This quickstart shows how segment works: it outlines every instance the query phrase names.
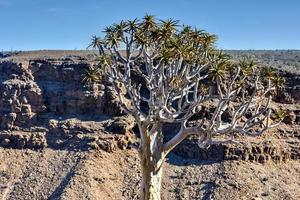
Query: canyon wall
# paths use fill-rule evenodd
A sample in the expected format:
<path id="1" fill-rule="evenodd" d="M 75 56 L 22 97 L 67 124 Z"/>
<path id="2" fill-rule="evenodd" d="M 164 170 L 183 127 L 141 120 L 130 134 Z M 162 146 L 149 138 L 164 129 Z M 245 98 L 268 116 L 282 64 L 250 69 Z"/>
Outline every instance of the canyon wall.
<path id="1" fill-rule="evenodd" d="M 88 88 L 84 86 L 82 81 L 84 73 L 92 64 L 91 62 L 76 60 L 68 60 L 38 59 L 18 63 L 7 61 L 0 63 L 0 78 L 1 82 L 0 87 L 0 128 L 7 129 L 13 126 L 22 127 L 26 127 L 43 123 L 49 116 L 62 117 L 68 115 L 85 115 L 91 118 L 101 115 L 119 115 L 121 111 L 114 99 L 116 98 L 108 81 L 102 80 Z"/>
<path id="2" fill-rule="evenodd" d="M 54 119 L 59 121 L 73 117 L 88 119 L 92 121 L 96 121 L 102 116 L 113 117 L 120 116 L 124 114 L 122 110 L 119 106 L 117 97 L 113 90 L 110 82 L 100 75 L 101 79 L 90 87 L 84 86 L 82 79 L 87 69 L 96 63 L 94 61 L 78 57 L 75 58 L 39 59 L 24 60 L 17 62 L 8 60 L 0 62 L 0 129 L 17 131 L 20 130 L 25 130 L 24 136 L 14 132 L 5 132 L 0 135 L 0 146 L 15 147 L 35 147 L 33 148 L 46 146 L 48 133 L 59 136 L 63 133 L 66 135 L 81 133 L 82 131 L 73 131 L 66 125 L 60 127 L 59 129 L 51 127 L 51 120 Z M 248 160 L 262 162 L 270 160 L 300 159 L 299 137 L 300 133 L 299 127 L 300 123 L 300 75 L 282 71 L 280 71 L 280 75 L 286 78 L 286 83 L 285 90 L 281 92 L 274 98 L 276 106 L 281 106 L 289 111 L 288 115 L 283 124 L 277 131 L 277 136 L 283 138 L 283 143 L 277 144 L 263 140 L 260 143 L 254 142 L 248 147 L 235 146 L 229 145 L 214 145 L 206 149 L 199 147 L 195 138 L 191 138 L 185 141 L 174 150 L 179 155 L 192 158 L 215 160 L 234 159 Z M 112 124 L 108 126 L 107 131 L 112 132 L 120 132 L 120 130 L 125 130 L 123 134 L 134 131 L 134 122 L 127 123 L 127 118 L 123 116 L 124 123 L 117 120 Z M 176 129 L 176 125 L 166 126 L 166 138 L 171 137 Z M 204 107 L 199 115 L 209 115 L 209 107 Z M 46 128 L 37 132 L 37 134 L 32 133 L 32 127 L 44 127 Z M 97 144 L 103 147 L 103 142 L 95 139 L 96 143 L 91 146 L 98 148 Z M 106 144 L 104 149 L 111 149 L 110 144 Z M 75 136 L 76 142 L 81 138 Z M 9 141 L 13 141 L 10 145 Z M 97 131 L 96 129 L 90 132 Z"/>

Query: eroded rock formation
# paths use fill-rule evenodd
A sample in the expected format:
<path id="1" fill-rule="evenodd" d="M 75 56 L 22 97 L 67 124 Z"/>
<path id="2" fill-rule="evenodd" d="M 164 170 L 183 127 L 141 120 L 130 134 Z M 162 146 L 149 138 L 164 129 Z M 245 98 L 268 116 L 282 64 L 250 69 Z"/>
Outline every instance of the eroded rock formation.
<path id="1" fill-rule="evenodd" d="M 84 72 L 95 62 L 77 57 L 66 59 L 35 59 L 18 63 L 7 61 L 0 62 L 0 129 L 5 130 L 0 133 L 0 146 L 12 148 L 25 148 L 40 149 L 50 146 L 54 148 L 93 149 L 111 152 L 117 149 L 129 148 L 137 142 L 134 133 L 134 121 L 129 117 L 125 116 L 118 102 L 118 96 L 112 89 L 111 83 L 103 77 L 89 88 L 85 87 L 82 81 Z M 282 161 L 289 159 L 300 159 L 299 136 L 299 130 L 293 128 L 279 132 L 284 139 L 282 145 L 263 140 L 259 143 L 252 142 L 250 146 L 228 145 L 213 145 L 208 148 L 200 148 L 195 137 L 185 141 L 174 150 L 179 155 L 192 158 L 214 160 L 249 160 L 263 163 L 269 160 Z M 285 105 L 292 105 L 300 102 L 300 76 L 286 72 L 280 72 L 286 79 L 286 88 L 276 96 L 275 102 Z M 300 109 L 289 108 L 289 113 L 284 121 L 284 125 L 298 127 L 300 123 Z M 209 105 L 199 106 L 199 113 L 194 116 L 194 120 L 205 117 L 209 118 L 213 108 Z M 99 116 L 107 116 L 112 119 L 107 123 L 102 123 L 100 127 L 97 123 Z M 166 125 L 166 139 L 176 128 L 176 124 Z M 95 124 L 88 123 L 88 126 L 80 121 L 81 117 L 95 122 Z M 231 118 L 230 108 L 223 116 L 224 120 Z M 69 116 L 76 116 L 78 121 L 66 120 Z M 31 128 L 36 126 L 46 128 L 36 131 Z M 140 81 L 137 75 L 136 81 Z"/>
<path id="2" fill-rule="evenodd" d="M 39 59 L 21 63 L 8 62 L 8 61 L 0 63 L 0 78 L 1 82 L 0 89 L 0 128 L 5 129 L 10 129 L 14 127 L 20 127 L 31 126 L 43 121 L 43 119 L 47 119 L 48 115 L 62 116 L 67 115 L 88 115 L 92 117 L 103 114 L 107 114 L 113 116 L 120 115 L 122 111 L 117 102 L 117 97 L 113 92 L 110 85 L 106 81 L 102 80 L 87 89 L 82 82 L 83 75 L 88 68 L 92 63 L 75 60 L 62 61 L 58 60 L 41 60 Z"/>

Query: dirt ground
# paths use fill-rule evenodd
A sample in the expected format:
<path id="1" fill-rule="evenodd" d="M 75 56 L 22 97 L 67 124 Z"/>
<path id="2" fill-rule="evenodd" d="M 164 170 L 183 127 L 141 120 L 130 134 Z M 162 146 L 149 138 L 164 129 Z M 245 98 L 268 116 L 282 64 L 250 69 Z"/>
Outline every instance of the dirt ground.
<path id="1" fill-rule="evenodd" d="M 0 200 L 20 200 L 65 199 L 80 200 L 84 199 L 99 200 L 138 199 L 139 189 L 139 161 L 136 149 L 121 150 L 111 153 L 100 151 L 78 152 L 55 150 L 47 148 L 41 151 L 5 149 L 0 148 Z M 165 173 L 162 190 L 162 198 L 166 200 L 177 199 L 213 199 L 217 200 L 226 199 L 282 199 L 295 200 L 300 199 L 300 163 L 295 161 L 288 161 L 284 163 L 276 164 L 271 161 L 265 164 L 254 163 L 241 161 L 205 162 L 189 159 L 184 159 L 172 153 L 164 166 Z"/>

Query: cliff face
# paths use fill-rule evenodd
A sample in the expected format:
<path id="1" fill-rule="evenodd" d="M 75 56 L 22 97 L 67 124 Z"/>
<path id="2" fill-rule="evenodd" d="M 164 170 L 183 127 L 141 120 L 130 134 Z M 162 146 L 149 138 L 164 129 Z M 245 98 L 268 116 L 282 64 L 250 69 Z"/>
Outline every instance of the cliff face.
<path id="1" fill-rule="evenodd" d="M 72 116 L 87 118 L 92 121 L 96 121 L 102 116 L 108 116 L 112 117 L 122 115 L 122 111 L 118 104 L 118 100 L 108 81 L 102 78 L 90 88 L 85 87 L 82 81 L 85 71 L 94 63 L 93 59 L 87 59 L 79 57 L 68 58 L 42 59 L 39 58 L 17 62 L 5 61 L 0 63 L 0 129 L 6 130 L 11 129 L 16 130 L 29 128 L 37 126 L 44 127 L 50 129 L 41 131 L 42 136 L 47 132 L 51 133 L 51 119 L 56 119 L 59 121 L 70 118 Z M 216 159 L 222 160 L 227 159 L 236 159 L 266 160 L 270 158 L 273 160 L 279 159 L 269 150 L 275 145 L 255 144 L 253 152 L 251 148 L 238 150 L 241 147 L 213 146 L 208 149 L 202 149 L 197 145 L 197 140 L 189 139 L 174 150 L 180 155 L 187 157 L 203 159 Z M 281 137 L 293 138 L 297 143 L 300 132 L 292 126 L 300 124 L 300 109 L 298 105 L 300 101 L 300 75 L 293 74 L 288 72 L 281 71 L 280 73 L 286 80 L 286 86 L 285 90 L 278 93 L 274 100 L 274 107 L 283 107 L 289 111 L 289 114 L 282 125 L 289 128 L 284 128 L 277 134 Z M 114 124 L 108 127 L 108 131 L 122 129 L 129 129 L 125 132 L 132 131 L 134 123 L 130 121 L 131 128 L 125 128 L 128 126 L 126 120 L 120 124 L 115 120 Z M 299 158 L 299 148 L 292 148 L 296 144 L 291 144 L 291 149 L 296 152 L 295 156 L 285 150 L 276 149 L 276 152 L 285 159 L 292 157 Z M 171 125 L 165 129 L 166 138 L 171 137 L 176 129 L 176 125 Z M 14 140 L 16 136 L 4 134 L 1 140 L 4 145 L 9 146 L 10 144 L 3 143 L 4 139 Z M 199 115 L 208 116 L 210 112 L 208 107 L 203 106 L 203 109 Z M 61 132 L 66 132 L 67 128 L 64 125 Z M 261 145 L 261 149 L 256 152 L 255 148 Z M 30 133 L 28 137 L 28 142 L 32 138 Z M 271 146 L 264 150 L 263 146 Z M 19 140 L 17 135 L 17 141 L 23 141 L 23 139 Z M 216 158 L 215 155 L 220 155 L 220 157 Z M 135 81 L 139 81 L 137 76 Z"/>
<path id="2" fill-rule="evenodd" d="M 103 107 L 105 95 L 104 91 L 105 87 L 100 84 L 95 85 L 91 91 L 84 87 L 82 80 L 82 76 L 89 66 L 89 63 L 79 62 L 60 62 L 54 61 L 34 60 L 29 63 L 29 69 L 36 83 L 42 90 L 44 102 L 46 106 L 45 112 L 57 115 L 74 114 L 99 114 L 103 113 Z"/>
<path id="3" fill-rule="evenodd" d="M 295 74 L 288 72 L 284 72 L 282 71 L 281 73 L 284 78 L 285 78 L 286 82 L 286 87 L 287 93 L 289 93 L 294 101 L 296 102 L 294 103 L 300 103 L 300 76 L 299 74 Z M 284 101 L 283 103 L 285 103 Z"/>
<path id="4" fill-rule="evenodd" d="M 19 64 L 7 62 L 5 62 L 0 65 L 1 78 L 0 93 L 0 111 L 1 115 L 0 120 L 0 128 L 10 128 L 14 125 L 20 126 L 29 125 L 34 122 L 37 114 L 43 111 L 45 107 L 44 104 L 42 91 L 38 85 L 34 80 L 28 69 L 28 65 L 20 63 Z"/>
<path id="5" fill-rule="evenodd" d="M 68 115 L 86 115 L 90 117 L 95 117 L 102 114 L 115 115 L 119 115 L 121 110 L 117 105 L 116 96 L 112 91 L 108 81 L 101 80 L 91 88 L 86 88 L 82 82 L 83 75 L 88 68 L 94 62 L 78 57 L 70 59 L 63 59 L 59 58 L 53 59 L 35 59 L 27 61 L 18 62 L 3 61 L 0 65 L 0 78 L 1 82 L 0 89 L 0 128 L 6 129 L 12 126 L 29 126 L 43 121 L 43 119 L 47 119 L 50 114 L 58 117 Z M 300 101 L 300 75 L 284 72 L 280 72 L 286 79 L 286 90 L 278 95 L 275 101 L 282 103 L 295 103 Z"/>
<path id="6" fill-rule="evenodd" d="M 36 124 L 40 122 L 49 115 L 62 116 L 75 114 L 92 116 L 103 114 L 114 114 L 104 107 L 108 107 L 108 98 L 112 98 L 111 92 L 105 92 L 109 87 L 104 85 L 104 80 L 97 84 L 94 84 L 92 88 L 86 88 L 82 82 L 82 76 L 91 63 L 77 60 L 60 61 L 58 60 L 40 60 L 38 59 L 19 63 L 16 63 L 7 61 L 0 63 L 0 78 L 1 82 L 0 89 L 0 128 L 6 129 L 15 126 L 28 126 Z"/>

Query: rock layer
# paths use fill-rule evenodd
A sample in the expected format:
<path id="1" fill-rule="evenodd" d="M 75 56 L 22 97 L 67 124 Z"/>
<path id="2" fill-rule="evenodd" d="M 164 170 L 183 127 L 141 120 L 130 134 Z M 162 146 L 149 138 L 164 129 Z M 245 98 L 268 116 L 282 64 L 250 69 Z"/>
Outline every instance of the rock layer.
<path id="1" fill-rule="evenodd" d="M 14 127 L 26 127 L 38 124 L 50 115 L 60 116 L 69 115 L 76 115 L 80 114 L 92 117 L 104 114 L 116 116 L 121 114 L 122 110 L 118 105 L 117 97 L 113 93 L 107 81 L 101 80 L 88 88 L 82 83 L 83 75 L 88 67 L 94 63 L 80 60 L 71 60 L 65 61 L 46 59 L 42 60 L 39 59 L 21 63 L 16 63 L 7 61 L 0 63 L 0 78 L 1 82 L 0 89 L 0 128 L 5 129 L 10 129 Z"/>
<path id="2" fill-rule="evenodd" d="M 123 117 L 113 119 L 111 123 L 103 125 L 101 130 L 120 135 L 105 136 L 97 134 L 97 128 L 87 128 L 79 124 L 69 124 L 62 121 L 70 116 L 87 118 L 92 121 L 97 121 L 99 117 L 107 115 L 111 117 L 125 115 L 119 104 L 117 94 L 113 91 L 111 83 L 102 76 L 98 81 L 88 88 L 82 83 L 83 75 L 90 66 L 94 65 L 96 61 L 77 57 L 72 58 L 44 59 L 35 59 L 27 61 L 17 62 L 4 61 L 0 63 L 0 129 L 11 130 L 0 133 L 0 146 L 12 148 L 28 148 L 35 149 L 44 148 L 49 145 L 56 148 L 79 148 L 83 150 L 94 149 L 100 149 L 111 152 L 118 148 L 124 149 L 135 143 L 133 135 L 134 122 L 131 118 Z M 199 147 L 196 139 L 187 139 L 175 149 L 176 153 L 185 157 L 207 160 L 249 160 L 263 163 L 269 160 L 282 161 L 289 159 L 300 159 L 299 141 L 299 132 L 297 130 L 288 135 L 282 146 L 264 141 L 260 143 L 253 143 L 249 146 L 219 145 L 213 145 L 206 149 Z M 293 74 L 281 71 L 281 75 L 286 78 L 286 88 L 276 96 L 275 101 L 283 106 L 287 104 L 292 105 L 300 101 L 300 75 Z M 289 109 L 288 115 L 283 123 L 297 128 L 300 122 L 300 109 Z M 194 120 L 198 118 L 209 117 L 211 112 L 209 105 L 203 105 Z M 37 126 L 47 127 L 44 131 L 21 130 Z M 166 125 L 166 132 L 170 134 L 176 130 L 176 125 Z M 230 111 L 223 116 L 225 120 L 231 118 Z M 136 81 L 144 84 L 139 78 L 135 77 Z"/>

